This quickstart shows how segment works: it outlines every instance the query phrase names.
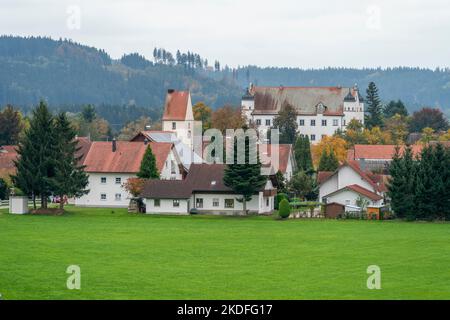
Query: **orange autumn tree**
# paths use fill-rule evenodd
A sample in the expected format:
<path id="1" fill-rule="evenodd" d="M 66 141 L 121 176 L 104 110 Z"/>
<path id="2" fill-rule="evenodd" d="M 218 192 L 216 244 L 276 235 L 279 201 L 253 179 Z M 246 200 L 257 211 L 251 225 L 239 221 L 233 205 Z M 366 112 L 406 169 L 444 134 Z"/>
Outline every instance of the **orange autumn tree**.
<path id="1" fill-rule="evenodd" d="M 312 150 L 313 162 L 314 166 L 317 168 L 321 156 L 324 151 L 330 152 L 333 151 L 337 157 L 340 162 L 344 162 L 347 157 L 347 145 L 346 141 L 342 138 L 337 136 L 326 136 L 317 144 L 312 146 Z"/>
<path id="2" fill-rule="evenodd" d="M 123 185 L 126 191 L 127 190 L 134 198 L 139 197 L 139 196 L 142 192 L 145 181 L 145 179 L 135 178 L 129 178 Z"/>

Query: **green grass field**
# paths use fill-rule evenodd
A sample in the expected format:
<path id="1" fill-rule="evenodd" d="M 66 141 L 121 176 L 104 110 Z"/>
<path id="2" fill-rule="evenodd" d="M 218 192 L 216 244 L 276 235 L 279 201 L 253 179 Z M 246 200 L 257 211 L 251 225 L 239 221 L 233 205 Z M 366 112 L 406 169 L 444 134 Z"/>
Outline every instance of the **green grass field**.
<path id="1" fill-rule="evenodd" d="M 0 293 L 4 299 L 450 299 L 450 224 L 393 222 L 300 220 L 278 221 L 270 217 L 221 217 L 195 216 L 181 217 L 130 215 L 123 210 L 99 209 L 81 209 L 70 207 L 64 216 L 13 216 L 0 209 Z M 368 265 L 379 265 L 382 273 L 382 290 L 368 290 L 366 286 Z M 70 291 L 66 287 L 68 265 L 79 265 L 81 269 L 81 290 Z"/>

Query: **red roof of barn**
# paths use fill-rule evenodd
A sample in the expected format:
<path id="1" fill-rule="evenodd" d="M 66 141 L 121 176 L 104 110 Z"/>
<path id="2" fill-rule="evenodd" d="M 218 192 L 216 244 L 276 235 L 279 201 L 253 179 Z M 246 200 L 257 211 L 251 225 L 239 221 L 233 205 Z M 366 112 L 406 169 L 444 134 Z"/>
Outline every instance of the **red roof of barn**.
<path id="1" fill-rule="evenodd" d="M 168 92 L 165 103 L 164 111 L 162 120 L 170 120 L 181 121 L 185 120 L 186 116 L 189 99 L 189 91 L 174 91 L 172 92 Z"/>
<path id="2" fill-rule="evenodd" d="M 115 152 L 112 151 L 112 142 L 93 142 L 84 162 L 86 172 L 134 173 L 138 172 L 146 149 L 149 145 L 156 159 L 156 164 L 160 173 L 163 168 L 166 160 L 173 146 L 171 143 L 158 143 L 150 142 L 147 145 L 141 142 L 116 141 L 117 148 Z"/>

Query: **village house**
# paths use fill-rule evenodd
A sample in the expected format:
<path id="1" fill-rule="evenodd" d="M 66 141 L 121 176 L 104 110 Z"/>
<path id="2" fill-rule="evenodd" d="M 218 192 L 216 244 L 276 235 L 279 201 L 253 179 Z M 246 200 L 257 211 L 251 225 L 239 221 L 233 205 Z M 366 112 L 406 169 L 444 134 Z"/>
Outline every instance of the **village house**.
<path id="1" fill-rule="evenodd" d="M 88 194 L 75 200 L 75 205 L 80 206 L 103 207 L 127 207 L 129 203 L 131 195 L 125 190 L 123 184 L 130 178 L 135 177 L 139 171 L 144 154 L 149 146 L 155 156 L 157 169 L 160 174 L 160 179 L 167 180 L 181 180 L 183 175 L 181 164 L 173 144 L 171 143 L 139 142 L 116 141 L 110 142 L 92 142 L 83 163 L 86 167 L 85 170 L 89 176 Z"/>
<path id="2" fill-rule="evenodd" d="M 361 198 L 367 200 L 369 205 L 376 205 L 380 206 L 384 204 L 384 199 L 386 191 L 386 176 L 369 172 L 362 169 L 357 161 L 348 161 L 343 164 L 334 172 L 318 172 L 319 194 L 319 201 L 323 203 L 337 203 L 345 206 L 350 205 L 357 206 L 357 200 Z"/>
<path id="3" fill-rule="evenodd" d="M 339 129 L 344 130 L 351 120 L 355 119 L 364 124 L 364 102 L 356 85 L 352 88 L 336 87 L 259 87 L 250 85 L 246 93 L 242 98 L 242 110 L 243 114 L 249 123 L 255 124 L 259 131 L 261 136 L 265 136 L 267 132 L 273 125 L 274 119 L 285 105 L 290 105 L 294 107 L 297 113 L 298 134 L 307 135 L 313 144 L 320 142 L 324 136 L 331 136 Z"/>
<path id="4" fill-rule="evenodd" d="M 173 181 L 153 180 L 147 181 L 142 192 L 142 196 L 145 200 L 146 208 L 147 213 L 158 214 L 178 214 L 185 215 L 190 213 L 191 209 L 197 209 L 199 213 L 218 214 L 232 215 L 233 214 L 241 214 L 243 209 L 243 204 L 238 201 L 240 195 L 234 193 L 231 189 L 224 185 L 223 179 L 224 175 L 225 165 L 221 164 L 192 164 L 189 172 L 185 180 L 179 181 Z M 263 214 L 270 214 L 274 209 L 274 198 L 276 191 L 269 178 L 265 186 L 252 197 L 251 201 L 247 202 L 247 210 L 252 213 Z"/>

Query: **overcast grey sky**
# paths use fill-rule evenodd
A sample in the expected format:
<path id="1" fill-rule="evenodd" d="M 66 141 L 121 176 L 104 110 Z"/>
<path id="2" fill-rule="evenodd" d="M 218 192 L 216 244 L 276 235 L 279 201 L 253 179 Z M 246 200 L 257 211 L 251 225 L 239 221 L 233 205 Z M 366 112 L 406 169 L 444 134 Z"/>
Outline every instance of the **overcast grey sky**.
<path id="1" fill-rule="evenodd" d="M 307 1 L 283 0 L 126 0 L 0 0 L 0 33 L 26 36 L 35 35 L 69 38 L 82 43 L 105 49 L 116 59 L 124 53 L 137 52 L 151 59 L 153 46 L 163 47 L 175 53 L 176 49 L 194 51 L 211 60 L 216 59 L 231 66 L 253 64 L 263 66 L 315 67 L 336 66 L 356 67 L 391 66 L 418 66 L 423 67 L 450 66 L 450 4 L 448 0 L 340 0 L 311 0 Z"/>

